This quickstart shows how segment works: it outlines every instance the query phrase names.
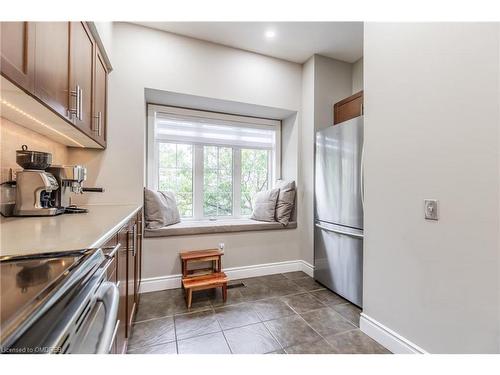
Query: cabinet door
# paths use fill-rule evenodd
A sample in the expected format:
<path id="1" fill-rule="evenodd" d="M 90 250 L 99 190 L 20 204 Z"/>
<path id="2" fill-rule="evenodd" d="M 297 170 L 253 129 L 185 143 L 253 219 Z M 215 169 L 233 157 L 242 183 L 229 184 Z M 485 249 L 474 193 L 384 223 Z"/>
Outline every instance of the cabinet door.
<path id="1" fill-rule="evenodd" d="M 142 265 L 142 246 L 143 224 L 143 215 L 141 209 L 137 215 L 137 249 L 136 253 L 135 276 L 135 301 L 138 307 L 139 304 L 140 294 L 141 275 Z"/>
<path id="2" fill-rule="evenodd" d="M 94 53 L 95 44 L 88 28 L 84 22 L 71 22 L 70 27 L 70 105 L 73 112 L 73 121 L 77 126 L 90 136 L 93 136 L 92 127 L 92 112 L 93 79 Z"/>
<path id="3" fill-rule="evenodd" d="M 334 125 L 351 119 L 363 115 L 363 90 L 339 102 L 334 105 Z"/>
<path id="4" fill-rule="evenodd" d="M 131 331 L 135 310 L 135 278 L 136 256 L 136 249 L 137 251 L 136 242 L 137 237 L 136 234 L 137 226 L 135 220 L 130 223 L 128 235 L 128 252 L 127 250 L 128 257 L 127 262 L 128 266 L 127 281 L 127 316 L 128 332 L 132 332 Z"/>
<path id="5" fill-rule="evenodd" d="M 35 33 L 36 37 L 35 52 L 35 84 L 34 89 L 35 95 L 55 111 L 65 117 L 69 118 L 69 38 L 70 26 L 69 22 L 35 22 Z"/>
<path id="6" fill-rule="evenodd" d="M 30 22 L 1 22 L 0 27 L 1 73 L 26 91 L 32 92 L 34 83 L 34 49 L 35 43 L 34 24 Z"/>
<path id="7" fill-rule="evenodd" d="M 107 71 L 105 63 L 98 49 L 96 47 L 95 68 L 94 85 L 93 108 L 93 125 L 94 137 L 102 143 L 105 143 L 106 137 L 107 111 Z"/>
<path id="8" fill-rule="evenodd" d="M 118 316 L 119 322 L 116 338 L 117 353 L 121 354 L 126 351 L 127 335 L 127 261 L 127 228 L 122 228 L 118 234 L 118 240 L 121 246 L 117 253 L 117 286 L 119 290 L 120 299 Z"/>

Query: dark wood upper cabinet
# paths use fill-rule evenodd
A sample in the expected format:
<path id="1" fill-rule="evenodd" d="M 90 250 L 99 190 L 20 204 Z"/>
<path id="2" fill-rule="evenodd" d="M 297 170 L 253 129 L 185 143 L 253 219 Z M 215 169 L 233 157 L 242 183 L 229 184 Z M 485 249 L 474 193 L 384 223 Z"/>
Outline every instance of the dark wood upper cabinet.
<path id="1" fill-rule="evenodd" d="M 363 115 L 363 90 L 353 95 L 334 104 L 334 125 L 351 119 Z"/>
<path id="2" fill-rule="evenodd" d="M 70 26 L 69 22 L 35 22 L 35 82 L 34 91 L 35 95 L 51 108 L 65 118 L 71 118 L 69 112 L 69 38 Z"/>
<path id="3" fill-rule="evenodd" d="M 34 25 L 30 22 L 1 22 L 0 27 L 1 41 L 0 39 L 1 53 L 1 73 L 3 75 L 23 89 L 29 92 L 33 91 L 34 81 L 34 50 L 35 46 L 34 31 Z"/>
<path id="4" fill-rule="evenodd" d="M 81 137 L 88 139 L 90 147 L 100 146 L 105 147 L 106 143 L 107 109 L 107 76 L 110 70 L 109 60 L 94 38 L 97 32 L 88 22 L 0 22 L 1 52 L 1 74 L 34 98 L 42 105 L 58 114 L 71 134 L 75 126 L 82 132 Z M 19 105 L 25 105 L 21 99 Z"/>
<path id="5" fill-rule="evenodd" d="M 93 73 L 95 50 L 94 52 L 95 45 L 94 41 L 88 28 L 84 22 L 71 22 L 70 27 L 70 105 L 73 116 L 74 123 L 85 132 L 93 137 L 92 119 L 93 113 L 92 103 L 93 89 Z"/>
<path id="6" fill-rule="evenodd" d="M 100 52 L 96 48 L 94 80 L 94 91 L 93 124 L 92 128 L 96 137 L 104 143 L 106 139 L 107 107 L 107 74 L 108 74 L 105 62 Z"/>

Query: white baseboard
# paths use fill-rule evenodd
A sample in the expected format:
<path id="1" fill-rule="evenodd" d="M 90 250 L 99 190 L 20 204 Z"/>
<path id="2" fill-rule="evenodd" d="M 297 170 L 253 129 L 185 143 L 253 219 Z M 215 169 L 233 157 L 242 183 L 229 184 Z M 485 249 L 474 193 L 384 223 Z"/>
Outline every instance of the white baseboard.
<path id="1" fill-rule="evenodd" d="M 360 330 L 385 347 L 393 353 L 398 354 L 428 354 L 428 352 L 395 332 L 374 319 L 361 312 L 360 323 Z"/>
<path id="2" fill-rule="evenodd" d="M 260 276 L 297 271 L 302 271 L 312 277 L 313 276 L 314 266 L 302 260 L 294 260 L 292 261 L 288 261 L 262 264 L 238 267 L 226 268 L 223 270 L 230 279 L 241 279 Z M 140 293 L 143 293 L 162 290 L 180 288 L 181 284 L 181 275 L 179 274 L 142 279 L 141 282 Z"/>

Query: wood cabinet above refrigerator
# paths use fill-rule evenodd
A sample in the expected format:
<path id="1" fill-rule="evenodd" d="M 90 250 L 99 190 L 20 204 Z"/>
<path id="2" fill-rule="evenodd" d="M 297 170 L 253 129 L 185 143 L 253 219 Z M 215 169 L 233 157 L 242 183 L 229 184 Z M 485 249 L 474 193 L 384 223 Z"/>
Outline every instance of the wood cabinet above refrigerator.
<path id="1" fill-rule="evenodd" d="M 106 148 L 107 90 L 107 76 L 111 69 L 106 53 L 103 49 L 96 29 L 92 22 L 1 22 L 1 76 L 1 104 L 2 116 L 40 133 L 56 141 L 73 147 Z"/>
<path id="2" fill-rule="evenodd" d="M 348 97 L 334 104 L 334 125 L 335 125 L 362 115 L 363 113 L 363 91 L 361 91 Z"/>

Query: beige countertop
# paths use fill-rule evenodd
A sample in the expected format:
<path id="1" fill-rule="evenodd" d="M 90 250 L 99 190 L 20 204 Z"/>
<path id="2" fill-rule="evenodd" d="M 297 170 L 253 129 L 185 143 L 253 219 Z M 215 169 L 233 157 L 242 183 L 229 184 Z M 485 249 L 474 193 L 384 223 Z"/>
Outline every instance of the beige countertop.
<path id="1" fill-rule="evenodd" d="M 0 217 L 0 256 L 32 255 L 32 254 L 84 249 L 101 246 L 113 233 L 117 231 L 140 209 L 141 205 L 90 205 L 84 206 L 90 212 L 79 214 L 66 214 L 49 217 Z"/>

